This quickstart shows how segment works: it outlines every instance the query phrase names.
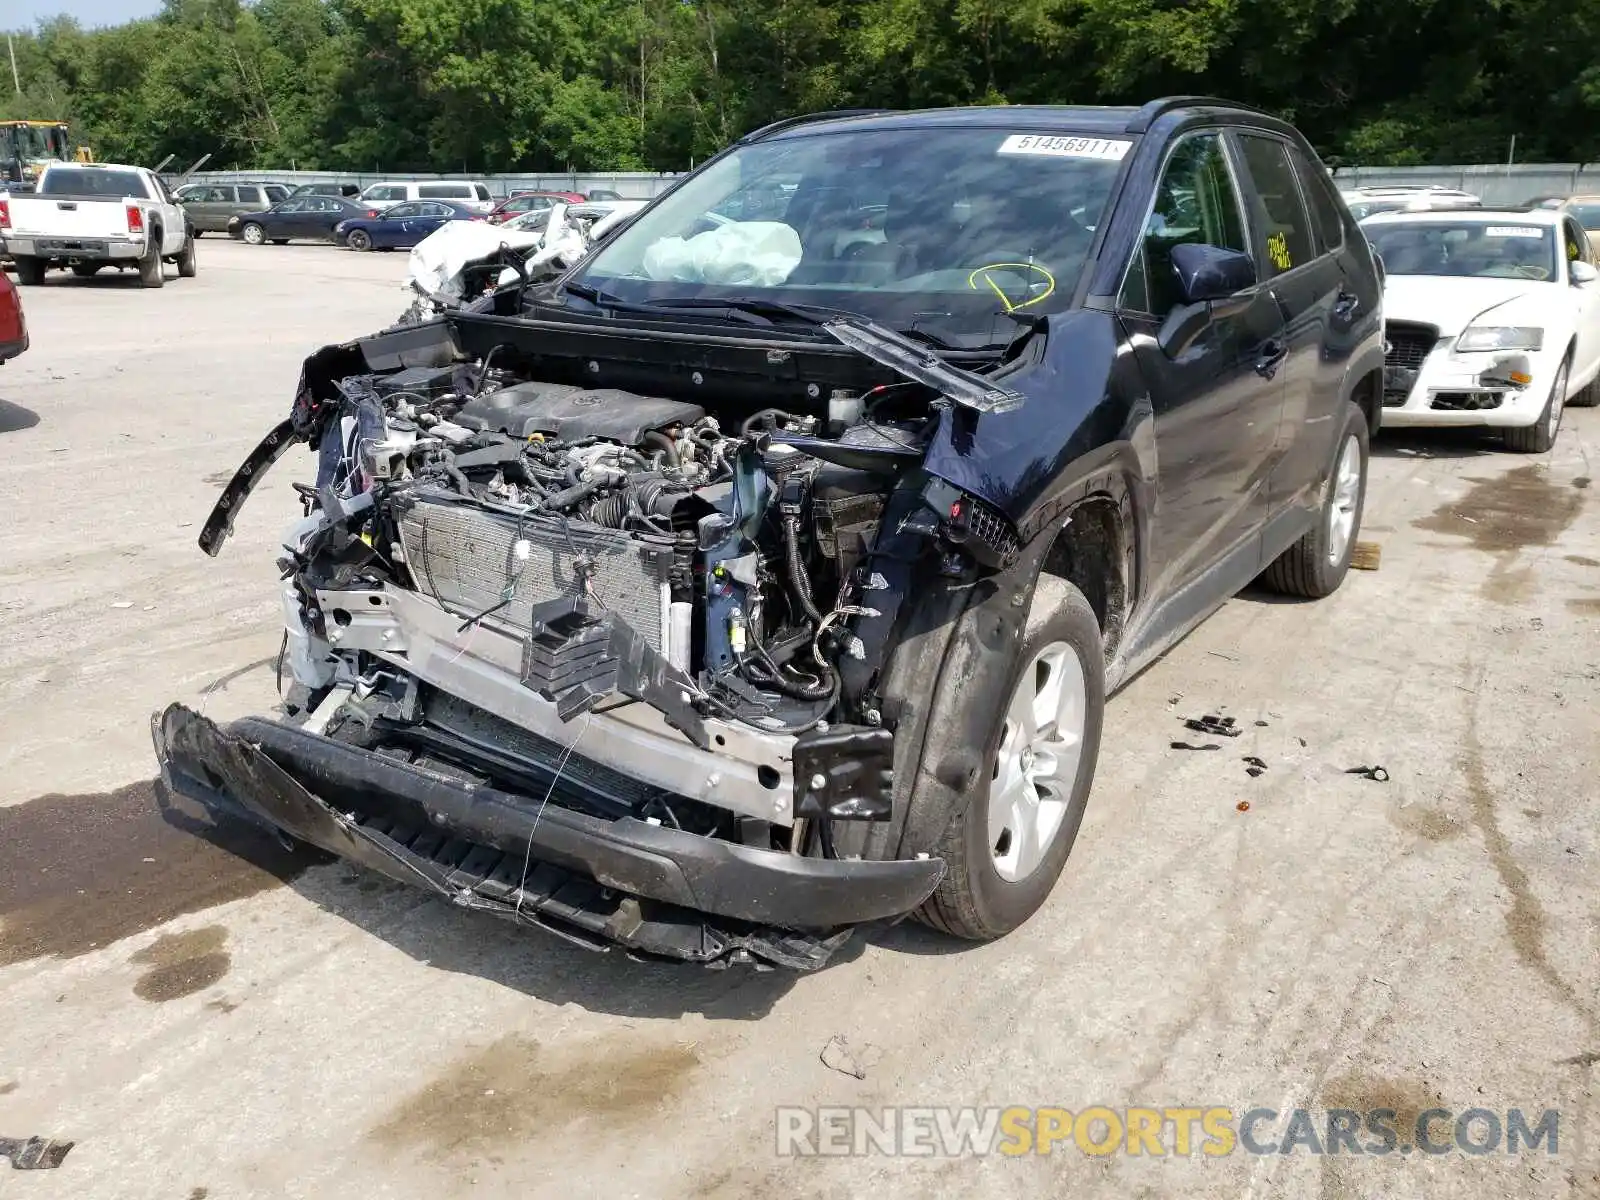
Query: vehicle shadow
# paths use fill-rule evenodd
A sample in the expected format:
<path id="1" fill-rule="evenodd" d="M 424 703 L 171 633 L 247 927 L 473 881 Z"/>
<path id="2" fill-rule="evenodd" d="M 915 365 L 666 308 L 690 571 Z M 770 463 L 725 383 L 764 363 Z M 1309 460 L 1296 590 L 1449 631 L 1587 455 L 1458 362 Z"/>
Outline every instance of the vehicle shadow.
<path id="1" fill-rule="evenodd" d="M 693 1012 L 714 1020 L 761 1020 L 802 977 L 795 972 L 736 965 L 720 971 L 693 964 L 634 961 L 619 950 L 603 952 L 582 948 L 536 927 L 519 928 L 506 921 L 456 908 L 442 899 L 338 859 L 312 847 L 296 846 L 291 853 L 297 869 L 277 872 L 289 888 L 325 912 L 386 943 L 428 969 L 476 977 L 556 1005 L 574 1004 L 593 1012 L 629 1018 L 676 1018 Z M 168 824 L 256 866 L 261 855 L 282 859 L 284 851 L 276 842 L 268 846 L 243 834 L 256 828 L 238 819 L 198 816 L 187 800 L 176 800 L 158 778 L 161 814 Z M 862 953 L 862 938 L 843 946 L 829 965 L 850 960 Z"/>
<path id="2" fill-rule="evenodd" d="M 0 434 L 20 431 L 35 427 L 40 421 L 38 414 L 29 409 L 0 399 Z"/>
<path id="3" fill-rule="evenodd" d="M 1497 431 L 1469 427 L 1463 428 L 1384 430 L 1371 442 L 1370 457 L 1387 459 L 1425 458 L 1434 459 L 1462 459 L 1505 453 L 1505 446 Z"/>

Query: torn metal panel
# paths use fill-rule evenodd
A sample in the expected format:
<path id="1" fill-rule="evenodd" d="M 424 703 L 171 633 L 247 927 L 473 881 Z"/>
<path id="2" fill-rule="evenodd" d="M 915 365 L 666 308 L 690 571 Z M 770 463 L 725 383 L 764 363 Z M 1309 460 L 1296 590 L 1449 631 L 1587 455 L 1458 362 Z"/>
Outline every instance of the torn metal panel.
<path id="1" fill-rule="evenodd" d="M 38 1170 L 59 1168 L 67 1154 L 76 1143 L 34 1136 L 26 1139 L 0 1137 L 0 1157 L 9 1159 L 13 1168 L 19 1170 Z"/>

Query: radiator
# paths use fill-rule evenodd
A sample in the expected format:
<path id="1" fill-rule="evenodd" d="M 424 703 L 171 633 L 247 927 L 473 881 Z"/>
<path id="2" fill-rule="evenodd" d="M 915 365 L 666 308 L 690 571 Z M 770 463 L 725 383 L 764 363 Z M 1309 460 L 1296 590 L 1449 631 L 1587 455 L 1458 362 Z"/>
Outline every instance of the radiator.
<path id="1" fill-rule="evenodd" d="M 500 605 L 506 588 L 511 585 L 510 601 L 483 620 L 488 624 L 523 635 L 530 633 L 532 606 L 556 599 L 583 595 L 582 576 L 573 561 L 579 555 L 590 562 L 590 599 L 622 619 L 658 653 L 666 654 L 671 548 L 662 542 L 653 543 L 623 532 L 534 514 L 520 519 L 470 502 L 414 492 L 399 520 L 400 538 L 407 562 L 419 589 L 466 619 Z M 519 537 L 531 545 L 527 561 L 519 561 L 512 548 Z"/>

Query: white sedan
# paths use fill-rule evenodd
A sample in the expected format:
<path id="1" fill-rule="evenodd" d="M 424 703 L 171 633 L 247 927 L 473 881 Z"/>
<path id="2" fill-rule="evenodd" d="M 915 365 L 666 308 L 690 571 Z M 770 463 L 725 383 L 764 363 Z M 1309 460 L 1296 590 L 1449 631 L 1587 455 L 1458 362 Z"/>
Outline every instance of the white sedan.
<path id="1" fill-rule="evenodd" d="M 1600 277 L 1585 233 L 1571 217 L 1552 211 L 1459 210 L 1378 214 L 1360 223 L 1386 270 L 1384 308 L 1387 343 L 1382 424 L 1385 428 L 1416 426 L 1484 426 L 1501 428 L 1509 449 L 1542 454 L 1554 444 L 1565 404 L 1593 405 L 1600 394 Z"/>

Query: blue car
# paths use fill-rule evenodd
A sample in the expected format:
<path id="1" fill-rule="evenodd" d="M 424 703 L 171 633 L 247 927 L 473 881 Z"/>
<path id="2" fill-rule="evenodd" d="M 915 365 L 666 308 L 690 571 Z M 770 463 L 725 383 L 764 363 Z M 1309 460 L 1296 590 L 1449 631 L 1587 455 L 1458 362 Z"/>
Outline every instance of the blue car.
<path id="1" fill-rule="evenodd" d="M 464 204 L 441 200 L 425 200 L 397 205 L 373 215 L 365 215 L 344 220 L 334 228 L 334 241 L 353 250 L 411 248 L 447 222 L 458 220 L 484 221 L 483 215 Z"/>

